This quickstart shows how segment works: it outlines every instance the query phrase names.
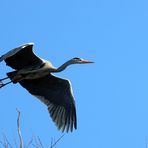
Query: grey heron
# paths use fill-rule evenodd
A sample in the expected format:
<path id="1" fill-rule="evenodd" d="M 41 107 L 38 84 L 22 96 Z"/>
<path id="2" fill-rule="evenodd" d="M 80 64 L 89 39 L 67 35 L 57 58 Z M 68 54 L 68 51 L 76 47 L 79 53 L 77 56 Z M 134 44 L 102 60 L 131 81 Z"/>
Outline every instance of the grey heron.
<path id="1" fill-rule="evenodd" d="M 7 66 L 9 66 L 15 70 L 7 73 L 7 77 L 4 78 L 0 80 L 0 88 L 1 88 L 10 83 L 18 83 L 23 87 L 30 93 L 39 99 L 48 106 L 48 110 L 52 119 L 55 123 L 58 129 L 62 131 L 62 132 L 67 131 L 71 131 L 71 133 L 75 127 L 75 129 L 77 128 L 77 124 L 76 111 L 75 102 L 72 91 L 71 85 L 69 80 L 63 79 L 55 76 L 51 73 L 61 72 L 62 71 L 68 66 L 72 64 L 76 64 L 93 63 L 92 61 L 86 60 L 79 58 L 74 58 L 64 63 L 64 64 L 57 68 L 54 67 L 50 62 L 40 58 L 34 54 L 33 49 L 33 43 L 28 43 L 11 50 L 5 54 L 0 57 L 0 63 L 4 60 Z M 5 79 L 8 79 L 9 77 L 10 81 L 6 83 L 4 83 Z"/>

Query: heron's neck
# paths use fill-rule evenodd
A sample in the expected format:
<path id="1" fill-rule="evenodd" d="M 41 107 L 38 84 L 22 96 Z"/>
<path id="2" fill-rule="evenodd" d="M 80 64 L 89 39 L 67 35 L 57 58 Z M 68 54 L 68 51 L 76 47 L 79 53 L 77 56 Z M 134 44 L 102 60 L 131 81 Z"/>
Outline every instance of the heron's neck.
<path id="1" fill-rule="evenodd" d="M 54 72 L 60 72 L 64 70 L 70 65 L 72 64 L 71 61 L 68 61 L 66 62 L 59 67 L 54 70 Z"/>

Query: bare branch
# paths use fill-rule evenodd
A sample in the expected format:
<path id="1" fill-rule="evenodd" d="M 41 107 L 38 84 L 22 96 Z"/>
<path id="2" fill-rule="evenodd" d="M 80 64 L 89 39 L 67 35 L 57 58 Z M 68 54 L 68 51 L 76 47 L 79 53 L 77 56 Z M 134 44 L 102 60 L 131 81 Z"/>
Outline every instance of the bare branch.
<path id="1" fill-rule="evenodd" d="M 18 148 L 17 142 L 15 138 L 14 139 L 15 148 Z"/>
<path id="2" fill-rule="evenodd" d="M 20 111 L 17 109 L 16 109 L 18 113 L 17 124 L 18 136 L 19 136 L 20 144 L 20 148 L 23 148 L 23 142 L 20 129 Z"/>
<path id="3" fill-rule="evenodd" d="M 27 145 L 26 144 L 25 148 L 29 148 L 29 147 L 33 142 L 33 138 L 31 138 Z"/>
<path id="4" fill-rule="evenodd" d="M 53 138 L 51 138 L 51 146 L 53 145 Z M 51 147 L 50 147 L 50 148 L 51 148 Z"/>
<path id="5" fill-rule="evenodd" d="M 4 147 L 5 147 L 5 143 L 2 141 L 0 141 L 0 144 Z"/>
<path id="6" fill-rule="evenodd" d="M 34 137 L 34 142 L 36 142 L 32 144 L 34 147 L 38 148 L 42 147 L 40 145 L 39 139 L 36 137 Z"/>
<path id="7" fill-rule="evenodd" d="M 17 133 L 19 138 L 18 140 L 18 144 L 15 138 L 14 140 L 14 144 L 16 145 L 13 145 L 17 148 L 19 147 L 20 148 L 27 148 L 31 147 L 40 148 L 44 148 L 44 146 L 41 139 L 40 138 L 40 137 L 33 136 L 27 144 L 23 145 L 23 141 L 21 133 L 20 124 L 20 111 L 17 109 L 16 109 L 18 113 L 17 122 Z M 0 145 L 1 145 L 0 147 L 9 148 L 13 148 L 13 147 L 9 142 L 9 141 L 6 136 L 7 135 L 3 134 L 3 140 L 0 140 Z M 57 140 L 55 138 L 51 138 L 51 145 L 48 147 L 52 148 L 56 148 L 56 144 L 63 138 L 65 134 L 61 135 Z"/>
<path id="8" fill-rule="evenodd" d="M 52 147 L 56 146 L 57 143 L 63 138 L 65 134 L 64 133 L 61 137 L 56 140 L 52 145 L 52 142 L 50 148 L 54 148 Z"/>
<path id="9" fill-rule="evenodd" d="M 41 148 L 44 148 L 40 138 L 38 136 L 38 140 Z"/>
<path id="10" fill-rule="evenodd" d="M 9 141 L 6 135 L 3 133 L 3 136 L 5 148 L 9 148 L 8 147 L 12 148 L 12 146 Z"/>

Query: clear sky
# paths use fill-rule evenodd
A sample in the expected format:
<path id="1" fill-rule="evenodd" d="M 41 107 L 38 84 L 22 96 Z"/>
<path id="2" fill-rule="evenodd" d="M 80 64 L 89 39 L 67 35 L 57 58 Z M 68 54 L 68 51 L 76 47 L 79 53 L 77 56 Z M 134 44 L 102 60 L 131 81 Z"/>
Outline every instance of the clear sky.
<path id="1" fill-rule="evenodd" d="M 57 145 L 58 148 L 77 148 L 81 147 L 88 148 L 145 148 L 148 135 L 148 8 L 148 1 L 144 0 L 91 0 L 31 0 L 0 0 L 0 55 L 1 55 L 13 48 L 28 42 L 35 42 L 34 50 L 39 56 L 48 60 L 52 61 L 53 65 L 58 66 L 73 57 L 81 57 L 86 59 L 93 60 L 96 64 L 82 65 L 74 65 L 57 75 L 64 78 L 70 79 L 72 84 L 76 103 L 78 122 L 78 129 L 72 133 L 68 133 Z M 17 84 L 12 86 L 12 84 L 0 90 L 0 135 L 5 133 L 12 143 L 17 136 L 16 129 L 17 107 L 21 112 L 21 128 L 25 144 L 34 135 L 39 136 L 46 147 L 49 144 L 52 137 L 57 138 L 62 134 L 57 129 L 48 114 L 47 107 L 34 97 L 30 95 L 27 91 Z M 0 77 L 4 77 L 6 72 L 11 71 L 11 68 L 6 67 L 4 62 L 0 64 Z"/>

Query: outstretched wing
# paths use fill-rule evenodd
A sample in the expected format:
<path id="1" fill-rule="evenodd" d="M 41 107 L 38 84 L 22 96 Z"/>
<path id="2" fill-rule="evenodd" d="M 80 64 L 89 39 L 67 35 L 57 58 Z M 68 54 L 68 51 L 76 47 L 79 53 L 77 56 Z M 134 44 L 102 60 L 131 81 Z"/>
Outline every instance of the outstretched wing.
<path id="1" fill-rule="evenodd" d="M 68 133 L 69 130 L 73 131 L 73 128 L 77 129 L 76 113 L 74 97 L 73 97 L 70 83 L 68 80 L 62 79 L 54 76 L 50 74 L 50 75 L 47 76 L 42 78 L 31 80 L 23 80 L 19 82 L 21 86 L 28 90 L 31 94 L 35 96 L 45 103 L 48 107 L 48 111 L 49 111 L 51 117 L 55 123 L 59 130 L 62 130 L 62 133 L 65 129 Z"/>
<path id="2" fill-rule="evenodd" d="M 27 44 L 26 44 L 11 50 L 2 56 L 0 58 L 0 62 L 4 60 L 8 66 L 12 67 L 14 69 L 19 70 L 32 65 L 37 65 L 42 64 L 43 61 L 33 53 L 32 49 L 33 45 L 33 43 L 29 43 Z"/>

